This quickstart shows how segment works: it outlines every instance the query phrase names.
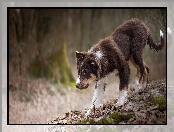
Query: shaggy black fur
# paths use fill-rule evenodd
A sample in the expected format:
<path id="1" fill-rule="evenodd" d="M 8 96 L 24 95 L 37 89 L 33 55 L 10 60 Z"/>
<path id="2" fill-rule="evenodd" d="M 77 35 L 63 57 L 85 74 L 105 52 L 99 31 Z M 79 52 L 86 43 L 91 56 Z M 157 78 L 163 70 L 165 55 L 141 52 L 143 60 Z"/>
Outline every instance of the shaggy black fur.
<path id="1" fill-rule="evenodd" d="M 88 51 L 90 52 L 76 52 L 77 63 L 78 75 L 79 75 L 81 80 L 82 80 L 78 86 L 76 87 L 81 88 L 88 87 L 89 83 L 87 86 L 87 84 L 83 85 L 83 82 L 87 81 L 93 74 L 96 77 L 94 81 L 96 81 L 104 77 L 111 72 L 118 68 L 119 74 L 120 83 L 119 88 L 120 90 L 129 88 L 128 87 L 130 74 L 130 69 L 127 61 L 129 61 L 130 60 L 137 69 L 137 78 L 139 79 L 139 83 L 142 79 L 142 83 L 147 82 L 148 78 L 149 69 L 148 67 L 143 60 L 142 55 L 143 49 L 147 43 L 149 45 L 151 49 L 153 49 L 157 51 L 161 50 L 165 45 L 165 42 L 163 36 L 161 36 L 161 43 L 159 44 L 153 41 L 153 40 L 149 32 L 149 29 L 141 20 L 137 19 L 132 19 L 127 21 L 118 27 L 116 29 L 111 35 L 101 40 Z M 100 58 L 97 57 L 95 53 L 99 51 L 102 53 L 102 57 Z"/>

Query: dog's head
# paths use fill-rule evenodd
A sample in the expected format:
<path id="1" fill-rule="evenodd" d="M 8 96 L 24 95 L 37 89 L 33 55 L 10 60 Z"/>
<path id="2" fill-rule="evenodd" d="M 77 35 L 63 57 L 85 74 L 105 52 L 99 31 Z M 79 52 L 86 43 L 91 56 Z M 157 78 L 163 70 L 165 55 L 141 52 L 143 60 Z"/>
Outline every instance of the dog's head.
<path id="1" fill-rule="evenodd" d="M 76 83 L 76 87 L 80 89 L 83 89 L 88 88 L 89 85 L 96 81 L 100 79 L 100 75 L 101 67 L 99 59 L 98 59 L 94 53 L 90 52 L 80 52 L 76 51 L 76 60 L 78 73 L 78 77 Z"/>

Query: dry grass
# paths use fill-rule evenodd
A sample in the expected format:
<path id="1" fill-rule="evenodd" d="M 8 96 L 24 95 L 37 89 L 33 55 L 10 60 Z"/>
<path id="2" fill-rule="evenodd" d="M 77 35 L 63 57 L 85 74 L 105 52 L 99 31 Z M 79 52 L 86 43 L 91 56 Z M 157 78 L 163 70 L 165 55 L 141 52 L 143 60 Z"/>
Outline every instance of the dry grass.
<path id="1" fill-rule="evenodd" d="M 82 110 L 89 107 L 91 104 L 91 102 L 94 90 L 94 87 L 84 90 L 79 90 L 75 88 L 71 88 L 59 87 L 44 79 L 35 79 L 20 77 L 14 77 L 10 79 L 9 102 L 9 123 L 12 124 L 48 124 L 46 123 L 57 116 L 60 116 L 66 112 L 73 110 Z M 106 88 L 105 99 L 103 100 L 107 100 L 110 98 L 116 98 L 118 90 L 116 87 L 118 87 L 118 83 L 114 83 L 110 85 L 109 86 L 107 90 Z M 109 87 L 113 87 L 113 84 L 115 88 L 111 88 Z"/>

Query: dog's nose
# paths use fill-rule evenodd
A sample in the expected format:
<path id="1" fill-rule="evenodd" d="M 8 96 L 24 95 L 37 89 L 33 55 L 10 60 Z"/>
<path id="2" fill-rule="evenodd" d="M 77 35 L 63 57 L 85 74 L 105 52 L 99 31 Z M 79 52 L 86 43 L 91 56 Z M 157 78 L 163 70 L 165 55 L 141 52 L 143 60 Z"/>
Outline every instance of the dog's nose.
<path id="1" fill-rule="evenodd" d="M 80 83 L 78 83 L 74 86 L 76 86 L 76 88 L 80 88 Z"/>

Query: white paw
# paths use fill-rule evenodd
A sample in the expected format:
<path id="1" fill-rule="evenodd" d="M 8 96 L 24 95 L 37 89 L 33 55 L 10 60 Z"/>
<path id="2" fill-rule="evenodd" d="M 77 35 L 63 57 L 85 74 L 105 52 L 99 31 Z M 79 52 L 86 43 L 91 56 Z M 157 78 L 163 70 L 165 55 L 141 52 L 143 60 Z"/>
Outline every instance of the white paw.
<path id="1" fill-rule="evenodd" d="M 124 104 L 126 101 L 127 94 L 127 90 L 121 90 L 119 94 L 118 100 L 116 104 L 117 108 L 119 106 L 125 105 Z"/>
<path id="2" fill-rule="evenodd" d="M 122 106 L 124 103 L 125 102 L 117 102 L 116 105 L 116 107 Z"/>
<path id="3" fill-rule="evenodd" d="M 85 117 L 88 117 L 89 116 L 91 112 L 91 108 L 89 109 L 88 110 L 85 115 Z"/>
<path id="4" fill-rule="evenodd" d="M 146 88 L 147 84 L 147 82 L 145 82 L 139 86 L 139 90 L 140 89 L 142 90 Z"/>
<path id="5" fill-rule="evenodd" d="M 137 89 L 139 89 L 139 82 L 137 78 L 135 78 L 130 87 L 130 90 L 133 91 Z"/>

